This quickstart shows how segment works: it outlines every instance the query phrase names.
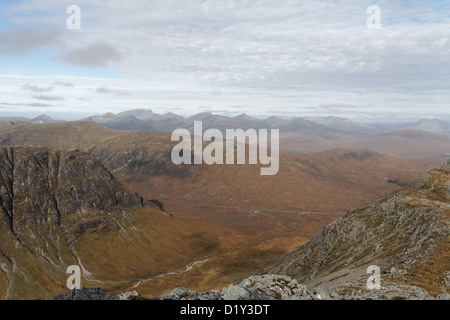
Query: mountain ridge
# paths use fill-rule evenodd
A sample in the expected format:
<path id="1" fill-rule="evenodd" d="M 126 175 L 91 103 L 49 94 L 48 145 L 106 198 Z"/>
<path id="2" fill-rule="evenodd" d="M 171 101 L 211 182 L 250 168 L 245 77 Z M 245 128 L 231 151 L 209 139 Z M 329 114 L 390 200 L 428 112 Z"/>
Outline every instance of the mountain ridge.
<path id="1" fill-rule="evenodd" d="M 239 128 L 245 129 L 252 128 L 259 129 L 280 128 L 282 133 L 298 132 L 304 134 L 312 134 L 331 139 L 337 135 L 366 136 L 375 136 L 403 129 L 415 129 L 449 137 L 450 133 L 450 122 L 437 119 L 421 119 L 415 122 L 394 124 L 381 124 L 360 123 L 355 121 L 333 116 L 301 116 L 281 117 L 274 115 L 264 118 L 254 117 L 245 113 L 233 116 L 218 115 L 207 111 L 185 117 L 171 112 L 163 114 L 156 113 L 149 109 L 142 108 L 120 112 L 116 114 L 110 112 L 91 116 L 83 118 L 77 121 L 87 121 L 94 122 L 112 129 L 121 130 L 141 130 L 172 131 L 178 128 L 186 128 L 192 130 L 193 121 L 204 121 L 204 128 L 211 128 L 228 129 Z M 34 123 L 45 124 L 59 122 L 63 120 L 55 120 L 47 115 L 43 114 L 35 118 L 31 119 L 23 117 L 0 117 L 0 121 L 10 121 L 14 123 Z"/>
<path id="2" fill-rule="evenodd" d="M 65 290 L 68 265 L 79 265 L 83 274 L 82 284 L 90 286 L 99 283 L 109 289 L 129 286 L 136 281 L 175 265 L 185 263 L 194 257 L 208 254 L 214 246 L 215 240 L 201 224 L 197 224 L 166 214 L 154 202 L 146 201 L 137 193 L 129 190 L 114 178 L 112 174 L 99 162 L 83 152 L 55 150 L 44 148 L 14 146 L 10 147 L 0 147 L 0 297 L 7 299 L 33 299 L 39 297 L 50 297 Z M 173 232 L 171 237 L 163 236 L 168 230 Z"/>
<path id="3" fill-rule="evenodd" d="M 284 274 L 310 285 L 315 286 L 324 284 L 331 285 L 338 285 L 351 280 L 357 280 L 366 274 L 366 268 L 370 265 L 379 265 L 384 272 L 384 277 L 395 283 L 404 282 L 422 287 L 433 293 L 448 292 L 450 283 L 449 273 L 450 265 L 450 242 L 448 237 L 450 229 L 450 160 L 448 162 L 424 173 L 406 188 L 388 193 L 365 208 L 353 211 L 340 218 L 323 229 L 306 245 L 296 248 L 283 258 L 281 262 L 268 270 L 269 273 Z"/>

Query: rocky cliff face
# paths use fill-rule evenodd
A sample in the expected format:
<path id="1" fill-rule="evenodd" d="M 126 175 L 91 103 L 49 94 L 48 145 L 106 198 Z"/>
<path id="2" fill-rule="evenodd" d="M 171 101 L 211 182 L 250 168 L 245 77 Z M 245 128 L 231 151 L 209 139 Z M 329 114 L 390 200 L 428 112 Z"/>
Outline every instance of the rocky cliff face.
<path id="1" fill-rule="evenodd" d="M 12 232 L 18 241 L 23 237 L 27 237 L 30 229 L 40 227 L 45 225 L 47 229 L 43 236 L 51 237 L 52 233 L 59 229 L 67 231 L 73 222 L 69 217 L 76 212 L 101 211 L 110 211 L 113 207 L 140 208 L 144 206 L 144 200 L 136 193 L 130 191 L 118 182 L 114 178 L 102 165 L 85 154 L 80 152 L 52 151 L 45 149 L 18 147 L 5 147 L 0 149 L 0 209 L 4 226 Z M 107 214 L 98 213 L 87 222 L 83 224 L 78 224 L 75 230 L 79 235 L 95 225 L 103 223 L 108 224 Z M 74 239 L 75 234 L 69 236 Z"/>
<path id="2" fill-rule="evenodd" d="M 278 274 L 288 275 L 309 286 L 325 285 L 330 286 L 364 287 L 364 281 L 368 278 L 367 267 L 371 265 L 378 265 L 382 272 L 381 280 L 385 283 L 401 283 L 407 285 L 416 285 L 436 294 L 449 291 L 450 279 L 450 160 L 448 163 L 422 174 L 416 181 L 404 189 L 386 194 L 365 208 L 351 212 L 323 229 L 307 244 L 295 249 L 282 259 L 280 263 L 267 272 Z"/>
<path id="3" fill-rule="evenodd" d="M 39 148 L 17 147 L 0 147 L 0 296 L 27 298 L 34 293 L 39 294 L 45 293 L 57 283 L 64 286 L 66 277 L 65 272 L 68 265 L 80 264 L 79 245 L 86 236 L 95 236 L 99 239 L 110 233 L 114 233 L 123 229 L 124 221 L 129 220 L 127 211 L 144 207 L 146 202 L 136 193 L 128 190 L 121 184 L 99 163 L 86 154 L 79 152 L 56 151 Z M 104 250 L 107 254 L 111 254 L 108 250 Z"/>

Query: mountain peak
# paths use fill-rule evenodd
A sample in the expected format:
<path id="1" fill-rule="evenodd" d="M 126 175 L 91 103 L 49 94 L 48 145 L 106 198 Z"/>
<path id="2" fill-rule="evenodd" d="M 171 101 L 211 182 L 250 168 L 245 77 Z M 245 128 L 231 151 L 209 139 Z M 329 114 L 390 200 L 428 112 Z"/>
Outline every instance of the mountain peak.
<path id="1" fill-rule="evenodd" d="M 242 114 L 235 116 L 234 119 L 247 120 L 258 120 L 258 119 L 248 115 L 249 114 L 243 113 Z"/>
<path id="2" fill-rule="evenodd" d="M 44 124 L 53 123 L 56 121 L 49 116 L 45 114 L 42 114 L 30 120 L 30 123 L 40 124 Z"/>
<path id="3" fill-rule="evenodd" d="M 200 121 L 204 120 L 213 116 L 214 115 L 210 112 L 202 112 L 191 116 L 187 119 L 190 121 Z"/>
<path id="4" fill-rule="evenodd" d="M 115 116 L 116 115 L 110 112 L 108 112 L 103 114 L 102 113 L 101 117 L 110 118 L 114 118 Z"/>

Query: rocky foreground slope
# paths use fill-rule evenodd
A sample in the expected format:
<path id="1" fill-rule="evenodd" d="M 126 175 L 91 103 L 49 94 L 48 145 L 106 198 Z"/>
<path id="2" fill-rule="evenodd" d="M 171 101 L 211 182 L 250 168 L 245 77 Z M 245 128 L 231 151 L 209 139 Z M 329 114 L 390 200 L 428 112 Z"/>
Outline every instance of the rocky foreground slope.
<path id="1" fill-rule="evenodd" d="M 185 288 L 177 288 L 166 295 L 155 297 L 154 300 L 401 300 L 405 299 L 412 300 L 449 300 L 450 296 L 447 292 L 439 295 L 433 296 L 420 287 L 407 285 L 395 285 L 391 284 L 383 286 L 381 289 L 372 291 L 359 288 L 351 288 L 346 286 L 331 288 L 321 286 L 310 288 L 296 280 L 284 275 L 265 274 L 261 275 L 250 276 L 237 285 L 232 284 L 220 290 L 214 290 L 198 293 Z M 73 299 L 74 293 L 69 293 L 63 296 L 66 299 Z M 127 299 L 136 297 L 130 296 Z"/>
<path id="2" fill-rule="evenodd" d="M 448 299 L 450 280 L 450 162 L 423 174 L 413 183 L 404 189 L 386 194 L 366 207 L 349 213 L 323 229 L 308 243 L 291 251 L 275 266 L 266 270 L 267 274 L 248 278 L 237 285 L 231 285 L 227 288 L 199 293 L 182 288 L 177 288 L 167 295 L 158 297 L 157 299 L 397 299 Z M 378 266 L 381 271 L 381 288 L 370 290 L 367 286 L 368 277 L 367 268 L 372 265 Z"/>
<path id="3" fill-rule="evenodd" d="M 325 284 L 329 286 L 357 280 L 367 275 L 367 266 L 378 265 L 383 272 L 383 277 L 386 281 L 416 285 L 435 293 L 449 291 L 450 279 L 450 161 L 423 174 L 413 183 L 404 189 L 386 194 L 365 208 L 351 212 L 323 229 L 307 244 L 292 251 L 276 266 L 268 270 L 272 273 L 288 275 L 311 286 Z"/>

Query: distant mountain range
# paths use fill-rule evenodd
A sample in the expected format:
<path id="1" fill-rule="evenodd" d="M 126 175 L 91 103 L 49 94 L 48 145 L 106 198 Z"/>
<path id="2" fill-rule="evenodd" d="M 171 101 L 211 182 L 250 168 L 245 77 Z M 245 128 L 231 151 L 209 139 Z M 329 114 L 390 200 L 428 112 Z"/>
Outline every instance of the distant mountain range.
<path id="1" fill-rule="evenodd" d="M 283 133 L 298 133 L 326 138 L 332 138 L 342 134 L 362 136 L 373 136 L 388 133 L 402 129 L 415 129 L 440 135 L 450 135 L 450 122 L 434 119 L 423 119 L 416 122 L 405 124 L 365 124 L 333 116 L 319 117 L 281 117 L 273 116 L 263 119 L 253 117 L 246 114 L 231 117 L 204 112 L 196 114 L 187 118 L 173 113 L 159 114 L 149 109 L 136 109 L 115 114 L 111 113 L 91 116 L 80 120 L 94 122 L 115 130 L 139 130 L 172 131 L 178 128 L 192 129 L 194 121 L 203 121 L 203 129 L 216 128 L 221 130 L 238 128 L 247 129 L 251 128 L 262 129 L 278 128 Z M 21 117 L 0 117 L 0 121 L 7 121 L 17 123 L 22 122 L 40 124 L 46 124 L 59 122 L 44 114 L 32 119 Z"/>
<path id="2" fill-rule="evenodd" d="M 223 132 L 227 129 L 280 129 L 280 151 L 296 154 L 306 154 L 324 151 L 335 148 L 350 149 L 369 149 L 376 152 L 389 154 L 409 160 L 419 161 L 431 165 L 437 165 L 450 157 L 450 123 L 436 119 L 429 120 L 425 119 L 408 124 L 365 124 L 337 117 L 312 117 L 308 118 L 294 117 L 279 117 L 273 116 L 263 119 L 252 117 L 246 114 L 231 117 L 213 114 L 209 112 L 202 112 L 187 118 L 173 113 L 159 114 L 147 109 L 136 109 L 115 114 L 109 113 L 101 115 L 96 115 L 82 119 L 79 121 L 94 123 L 110 129 L 122 131 L 148 131 L 171 132 L 176 129 L 181 128 L 188 129 L 192 134 L 194 121 L 202 121 L 203 130 L 215 128 Z M 57 121 L 46 115 L 42 115 L 32 119 L 17 117 L 0 118 L 0 123 L 15 125 L 22 124 L 32 124 L 47 125 L 62 122 L 72 123 L 69 121 Z"/>

